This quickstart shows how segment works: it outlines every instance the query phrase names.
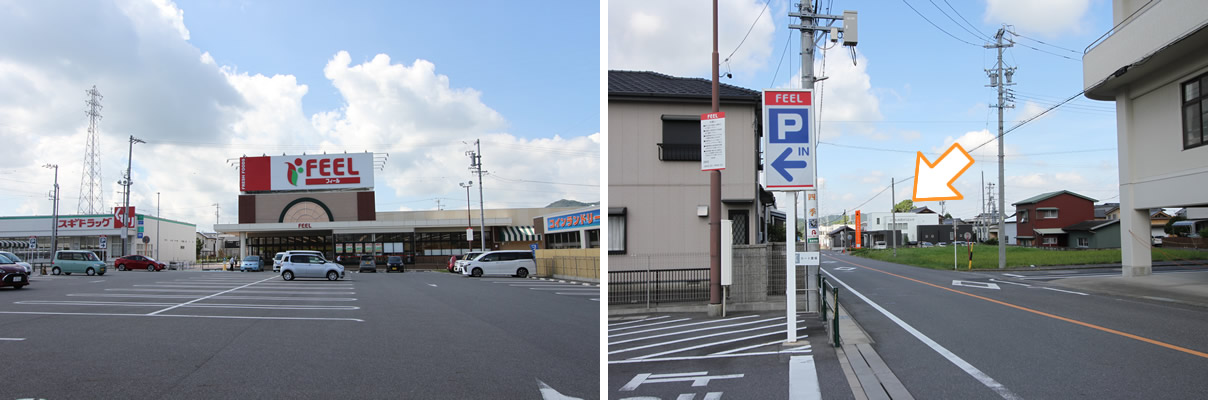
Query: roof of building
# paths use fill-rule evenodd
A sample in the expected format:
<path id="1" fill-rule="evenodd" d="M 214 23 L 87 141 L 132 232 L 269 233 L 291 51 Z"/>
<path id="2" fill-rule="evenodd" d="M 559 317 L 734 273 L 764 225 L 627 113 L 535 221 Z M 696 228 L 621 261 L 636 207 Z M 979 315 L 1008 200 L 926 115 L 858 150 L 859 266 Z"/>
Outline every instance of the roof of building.
<path id="1" fill-rule="evenodd" d="M 712 83 L 710 79 L 677 77 L 650 71 L 632 71 L 610 70 L 608 74 L 608 92 L 610 97 L 636 97 L 667 98 L 711 99 L 712 93 Z M 719 84 L 719 99 L 724 100 L 735 100 L 753 102 L 759 102 L 762 92 L 726 84 Z"/>
<path id="2" fill-rule="evenodd" d="M 1062 194 L 1068 194 L 1094 202 L 1097 200 L 1066 190 L 1061 190 L 1042 194 L 1023 200 L 1011 204 L 1014 205 L 1037 203 Z"/>
<path id="3" fill-rule="evenodd" d="M 1158 218 L 1168 219 L 1172 216 L 1166 213 L 1162 208 L 1155 208 L 1149 210 L 1151 219 Z"/>
<path id="4" fill-rule="evenodd" d="M 1062 228 L 1064 231 L 1094 231 L 1119 222 L 1119 220 L 1087 220 Z"/>
<path id="5" fill-rule="evenodd" d="M 911 213 L 915 213 L 924 214 L 922 213 L 931 214 L 935 214 L 936 212 L 932 210 L 925 206 L 924 207 L 920 207 L 911 209 L 909 212 Z"/>
<path id="6" fill-rule="evenodd" d="M 1117 209 L 1119 207 L 1119 203 L 1102 203 L 1094 206 L 1094 218 L 1098 219 L 1102 219 L 1106 218 L 1107 213 L 1111 212 L 1113 209 Z"/>

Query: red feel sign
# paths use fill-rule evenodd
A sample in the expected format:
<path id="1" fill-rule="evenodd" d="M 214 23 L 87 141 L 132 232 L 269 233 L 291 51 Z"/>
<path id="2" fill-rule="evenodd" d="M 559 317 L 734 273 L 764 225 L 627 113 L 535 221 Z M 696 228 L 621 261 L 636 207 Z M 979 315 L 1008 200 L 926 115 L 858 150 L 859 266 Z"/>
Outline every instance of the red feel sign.
<path id="1" fill-rule="evenodd" d="M 373 188 L 373 153 L 355 153 L 349 154 L 255 157 L 245 157 L 241 159 L 240 187 L 243 192 L 310 190 L 359 188 Z"/>
<path id="2" fill-rule="evenodd" d="M 779 105 L 802 106 L 810 106 L 812 100 L 811 96 L 812 92 L 790 91 L 782 92 L 770 90 L 764 92 L 765 97 L 764 102 L 765 105 Z"/>

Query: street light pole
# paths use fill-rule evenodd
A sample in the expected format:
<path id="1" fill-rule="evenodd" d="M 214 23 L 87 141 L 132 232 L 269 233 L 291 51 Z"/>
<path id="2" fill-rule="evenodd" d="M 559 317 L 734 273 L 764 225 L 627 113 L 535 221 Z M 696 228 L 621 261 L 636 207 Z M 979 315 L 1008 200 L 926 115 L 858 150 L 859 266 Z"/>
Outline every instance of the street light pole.
<path id="1" fill-rule="evenodd" d="M 160 199 L 160 192 L 157 192 L 157 197 L 156 232 L 156 242 L 155 257 L 157 261 L 163 261 L 160 258 L 160 238 L 162 235 L 160 231 L 160 217 L 162 209 Z"/>
<path id="2" fill-rule="evenodd" d="M 459 183 L 459 187 L 460 186 L 466 189 L 467 197 L 467 229 L 472 229 L 471 205 L 470 204 L 470 187 L 473 186 L 473 181 L 469 181 L 464 183 Z M 467 239 L 468 252 L 472 252 L 472 239 Z M 480 236 L 482 233 L 480 231 Z"/>
<path id="3" fill-rule="evenodd" d="M 129 255 L 128 236 L 131 219 L 129 215 L 129 202 L 131 182 L 132 154 L 132 148 L 134 143 L 145 143 L 145 141 L 136 138 L 131 135 L 129 138 L 129 145 L 128 166 L 124 180 L 118 183 L 125 185 L 124 198 L 124 206 L 120 215 L 123 222 L 122 249 L 122 254 L 118 257 Z"/>
<path id="4" fill-rule="evenodd" d="M 55 171 L 55 177 L 52 198 L 52 216 L 51 243 L 49 255 L 53 260 L 53 255 L 57 248 L 58 211 L 59 191 L 59 186 L 57 182 L 58 168 L 58 164 L 45 164 L 44 168 L 53 168 Z"/>

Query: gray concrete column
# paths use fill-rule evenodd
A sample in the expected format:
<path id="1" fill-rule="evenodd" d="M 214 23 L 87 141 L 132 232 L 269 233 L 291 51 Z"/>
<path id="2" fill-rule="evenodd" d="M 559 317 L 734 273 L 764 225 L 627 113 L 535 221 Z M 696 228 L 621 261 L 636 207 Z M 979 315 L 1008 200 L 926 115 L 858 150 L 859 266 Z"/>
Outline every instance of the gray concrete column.
<path id="1" fill-rule="evenodd" d="M 1148 209 L 1136 209 L 1136 189 L 1137 168 L 1133 160 L 1135 156 L 1131 142 L 1135 140 L 1131 123 L 1135 120 L 1131 115 L 1132 107 L 1129 91 L 1125 90 L 1116 96 L 1117 118 L 1118 163 L 1120 186 L 1120 207 L 1122 262 L 1122 276 L 1128 277 L 1145 276 L 1152 274 L 1151 243 L 1151 227 Z"/>

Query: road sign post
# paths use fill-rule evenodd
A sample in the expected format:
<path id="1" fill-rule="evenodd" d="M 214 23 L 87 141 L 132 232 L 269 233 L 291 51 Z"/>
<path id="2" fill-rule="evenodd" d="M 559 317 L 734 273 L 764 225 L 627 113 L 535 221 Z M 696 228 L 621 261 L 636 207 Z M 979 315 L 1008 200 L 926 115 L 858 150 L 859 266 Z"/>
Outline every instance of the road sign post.
<path id="1" fill-rule="evenodd" d="M 815 181 L 815 161 L 814 157 L 816 141 L 812 139 L 811 125 L 812 117 L 812 91 L 801 89 L 764 89 L 763 94 L 763 126 L 765 155 L 764 160 L 765 182 L 768 190 L 781 191 L 813 189 Z"/>

